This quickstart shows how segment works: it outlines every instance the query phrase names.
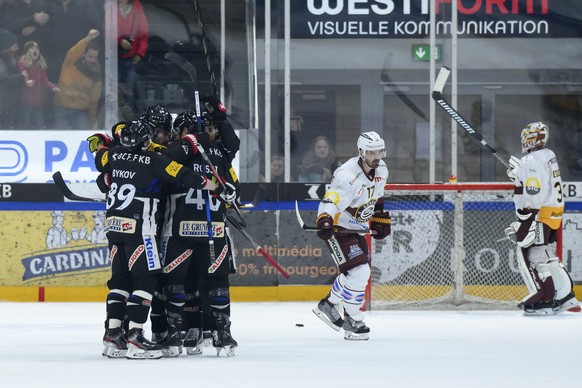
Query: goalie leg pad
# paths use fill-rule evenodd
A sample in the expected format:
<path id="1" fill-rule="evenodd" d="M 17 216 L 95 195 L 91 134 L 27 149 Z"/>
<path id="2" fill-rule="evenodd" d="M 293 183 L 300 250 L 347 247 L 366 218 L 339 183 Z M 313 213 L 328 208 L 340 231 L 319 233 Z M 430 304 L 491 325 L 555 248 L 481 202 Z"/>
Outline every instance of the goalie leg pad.
<path id="1" fill-rule="evenodd" d="M 551 259 L 549 264 L 549 268 L 552 277 L 554 281 L 554 285 L 556 290 L 556 301 L 564 298 L 572 292 L 573 284 L 571 279 L 565 268 L 563 266 L 559 261 L 558 256 Z"/>
<path id="2" fill-rule="evenodd" d="M 524 253 L 524 260 L 528 269 L 528 273 L 536 287 L 536 292 L 529 295 L 518 304 L 518 307 L 523 308 L 527 315 L 537 315 L 534 310 L 544 311 L 551 310 L 544 305 L 553 303 L 555 292 L 550 266 L 545 246 L 535 246 L 521 251 Z M 528 314 L 529 310 L 532 314 Z"/>
<path id="3" fill-rule="evenodd" d="M 516 246 L 516 260 L 520 274 L 526 285 L 528 289 L 529 294 L 532 295 L 536 293 L 537 289 L 535 280 L 530 272 L 530 263 L 525 260 L 522 248 Z"/>

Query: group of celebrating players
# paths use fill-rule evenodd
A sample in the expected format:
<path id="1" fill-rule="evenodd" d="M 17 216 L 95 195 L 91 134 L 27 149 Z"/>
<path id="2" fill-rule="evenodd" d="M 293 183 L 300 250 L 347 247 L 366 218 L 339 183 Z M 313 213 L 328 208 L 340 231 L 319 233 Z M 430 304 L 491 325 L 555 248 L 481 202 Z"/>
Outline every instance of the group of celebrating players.
<path id="1" fill-rule="evenodd" d="M 229 274 L 235 272 L 234 253 L 225 218 L 227 206 L 236 205 L 239 182 L 231 163 L 241 143 L 229 122 L 223 105 L 214 97 L 202 98 L 202 109 L 184 111 L 173 120 L 168 110 L 160 105 L 150 106 L 138 120 L 113 125 L 112 135 L 96 134 L 88 138 L 90 150 L 95 153 L 95 163 L 100 174 L 97 181 L 100 190 L 107 194 L 107 235 L 112 274 L 108 284 L 103 355 L 112 358 L 147 359 L 178 356 L 185 347 L 187 354 L 200 354 L 204 345 L 213 346 L 219 355 L 223 348 L 227 356 L 232 356 L 237 345 L 230 332 L 230 307 Z M 144 327 L 149 315 L 151 320 L 152 335 L 151 340 L 144 337 Z"/>

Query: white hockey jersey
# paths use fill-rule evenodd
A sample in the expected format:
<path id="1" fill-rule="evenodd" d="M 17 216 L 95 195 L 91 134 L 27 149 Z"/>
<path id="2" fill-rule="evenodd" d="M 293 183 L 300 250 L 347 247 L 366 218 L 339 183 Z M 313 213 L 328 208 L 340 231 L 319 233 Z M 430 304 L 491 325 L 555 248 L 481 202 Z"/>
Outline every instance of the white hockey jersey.
<path id="1" fill-rule="evenodd" d="M 377 201 L 383 197 L 384 189 L 389 173 L 385 162 L 381 160 L 379 166 L 374 171 L 373 179 L 368 178 L 359 163 L 360 157 L 353 157 L 339 167 L 334 173 L 332 180 L 318 209 L 318 216 L 325 212 L 334 218 L 334 225 L 350 229 L 368 229 L 368 223 L 374 213 L 374 207 Z"/>
<path id="2" fill-rule="evenodd" d="M 561 223 L 564 207 L 561 176 L 555 153 L 551 149 L 544 148 L 532 152 L 521 158 L 521 162 L 516 172 L 516 176 L 523 186 L 523 193 L 514 195 L 514 201 L 516 209 L 539 209 L 538 217 L 538 221 L 548 225 L 552 229 L 558 229 Z"/>

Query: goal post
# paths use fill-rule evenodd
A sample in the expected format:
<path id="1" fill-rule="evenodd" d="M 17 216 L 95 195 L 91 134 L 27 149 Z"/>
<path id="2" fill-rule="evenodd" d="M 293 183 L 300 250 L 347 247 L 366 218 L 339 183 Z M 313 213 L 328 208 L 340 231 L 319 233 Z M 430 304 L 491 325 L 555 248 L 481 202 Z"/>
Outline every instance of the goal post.
<path id="1" fill-rule="evenodd" d="M 367 309 L 421 308 L 464 308 L 468 309 L 513 307 L 529 293 L 520 275 L 516 259 L 515 245 L 505 237 L 504 231 L 515 219 L 513 199 L 513 185 L 496 183 L 450 184 L 387 184 L 385 195 L 385 209 L 390 211 L 392 222 L 392 235 L 383 240 L 370 240 L 372 263 L 372 273 L 367 292 Z"/>

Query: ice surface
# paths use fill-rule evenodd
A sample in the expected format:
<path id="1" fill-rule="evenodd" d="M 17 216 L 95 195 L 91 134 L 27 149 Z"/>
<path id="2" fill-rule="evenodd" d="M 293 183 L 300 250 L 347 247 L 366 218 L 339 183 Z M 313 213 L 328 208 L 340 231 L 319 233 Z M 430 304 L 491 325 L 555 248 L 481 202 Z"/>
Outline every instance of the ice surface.
<path id="1" fill-rule="evenodd" d="M 101 303 L 16 303 L 0 302 L 0 387 L 120 387 L 124 388 L 175 387 L 334 387 L 482 387 L 495 388 L 581 386 L 577 371 L 582 343 L 582 314 L 568 313 L 547 317 L 523 317 L 519 311 L 376 311 L 366 313 L 366 322 L 371 329 L 370 341 L 345 341 L 342 332 L 335 332 L 317 318 L 311 311 L 317 302 L 249 303 L 233 303 L 232 334 L 239 344 L 234 358 L 216 357 L 214 349 L 206 347 L 202 356 L 182 356 L 176 359 L 146 360 L 108 359 L 101 356 L 105 305 Z M 296 327 L 295 323 L 302 323 L 305 327 Z"/>

